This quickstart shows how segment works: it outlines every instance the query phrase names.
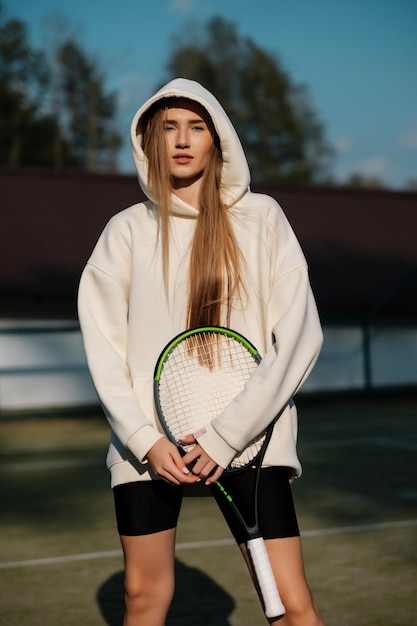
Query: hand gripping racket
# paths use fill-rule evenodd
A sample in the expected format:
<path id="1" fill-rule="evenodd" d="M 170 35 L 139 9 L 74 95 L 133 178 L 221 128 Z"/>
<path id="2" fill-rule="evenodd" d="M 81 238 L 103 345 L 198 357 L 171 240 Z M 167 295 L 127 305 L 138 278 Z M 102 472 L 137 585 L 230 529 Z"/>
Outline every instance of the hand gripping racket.
<path id="1" fill-rule="evenodd" d="M 220 415 L 226 407 L 243 388 L 262 358 L 255 347 L 241 335 L 229 329 L 215 326 L 209 326 L 188 330 L 175 337 L 163 350 L 157 361 L 154 376 L 154 394 L 156 410 L 161 424 L 168 438 L 185 454 L 192 446 L 181 445 L 180 441 L 183 436 L 197 432 L 214 418 Z M 260 467 L 274 427 L 275 419 L 269 427 L 242 451 L 236 455 L 223 474 L 227 475 L 251 467 L 256 470 L 256 478 L 251 496 L 252 523 L 246 520 L 236 504 L 230 489 L 226 490 L 219 480 L 214 485 L 226 500 L 245 530 L 247 539 L 247 545 L 263 600 L 265 616 L 275 618 L 284 614 L 285 610 L 279 595 L 265 545 L 258 526 L 257 497 Z"/>

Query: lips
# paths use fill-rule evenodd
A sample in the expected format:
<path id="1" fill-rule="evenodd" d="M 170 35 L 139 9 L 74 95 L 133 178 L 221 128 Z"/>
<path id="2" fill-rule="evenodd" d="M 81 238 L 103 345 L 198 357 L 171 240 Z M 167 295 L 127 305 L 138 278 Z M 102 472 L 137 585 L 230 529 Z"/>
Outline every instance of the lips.
<path id="1" fill-rule="evenodd" d="M 194 158 L 190 155 L 186 154 L 177 154 L 172 158 L 174 159 L 176 163 L 182 164 L 186 164 L 190 163 L 193 159 Z"/>

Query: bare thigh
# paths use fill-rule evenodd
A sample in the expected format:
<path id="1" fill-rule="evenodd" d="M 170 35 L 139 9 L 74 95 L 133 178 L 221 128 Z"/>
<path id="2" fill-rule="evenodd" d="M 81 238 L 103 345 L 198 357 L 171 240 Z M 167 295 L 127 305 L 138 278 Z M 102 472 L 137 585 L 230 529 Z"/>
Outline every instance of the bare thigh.
<path id="1" fill-rule="evenodd" d="M 289 538 L 284 538 L 267 540 L 266 545 L 276 581 L 281 595 L 290 600 L 293 593 L 302 594 L 306 594 L 307 598 L 310 599 L 310 592 L 306 580 L 301 541 L 299 537 L 293 537 Z"/>
<path id="2" fill-rule="evenodd" d="M 317 610 L 310 590 L 306 579 L 304 565 L 301 542 L 299 537 L 272 539 L 265 542 L 280 595 L 289 616 L 294 614 L 298 617 L 314 615 Z M 239 546 L 246 561 L 252 576 L 253 576 L 252 567 L 248 558 L 245 544 Z M 285 618 L 278 622 L 283 625 L 287 623 L 287 619 Z M 304 623 L 310 623 L 309 620 Z"/>
<path id="3" fill-rule="evenodd" d="M 161 589 L 173 590 L 174 580 L 175 542 L 176 528 L 144 536 L 120 536 L 125 560 L 125 580 L 126 592 L 135 595 L 138 591 L 157 594 Z"/>

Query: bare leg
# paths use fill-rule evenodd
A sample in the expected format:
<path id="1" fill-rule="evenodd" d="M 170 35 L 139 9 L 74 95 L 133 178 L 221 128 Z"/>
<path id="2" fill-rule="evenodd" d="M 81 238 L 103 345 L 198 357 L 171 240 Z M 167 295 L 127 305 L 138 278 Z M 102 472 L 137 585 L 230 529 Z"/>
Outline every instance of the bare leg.
<path id="1" fill-rule="evenodd" d="M 269 622 L 274 626 L 326 626 L 313 598 L 306 579 L 300 537 L 266 540 L 266 545 L 281 598 L 286 609 L 286 614 L 281 619 Z M 241 544 L 240 548 L 248 566 L 250 572 L 253 578 L 252 566 L 247 556 L 246 546 Z"/>
<path id="2" fill-rule="evenodd" d="M 123 626 L 164 626 L 173 595 L 175 585 L 174 574 L 175 541 L 176 529 L 165 531 L 143 536 L 120 536 L 125 560 L 125 593 L 126 611 Z"/>

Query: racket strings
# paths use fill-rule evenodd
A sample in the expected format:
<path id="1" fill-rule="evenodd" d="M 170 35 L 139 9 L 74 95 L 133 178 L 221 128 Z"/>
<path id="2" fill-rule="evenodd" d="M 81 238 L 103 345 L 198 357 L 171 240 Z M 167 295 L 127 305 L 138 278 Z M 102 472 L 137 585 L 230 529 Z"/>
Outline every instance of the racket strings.
<path id="1" fill-rule="evenodd" d="M 191 335 L 187 340 L 187 354 L 190 356 L 197 353 L 199 364 L 204 367 L 207 367 L 212 370 L 216 365 L 220 365 L 221 362 L 220 337 L 217 333 L 213 333 L 209 334 L 207 333 L 203 336 L 200 334 Z"/>
<path id="2" fill-rule="evenodd" d="M 181 341 L 167 356 L 162 369 L 159 384 L 159 402 L 166 423 L 174 439 L 179 442 L 183 436 L 193 433 L 223 413 L 228 404 L 240 393 L 258 364 L 258 360 L 243 344 L 232 337 L 214 333 L 199 333 Z M 261 449 L 264 436 L 261 435 L 241 453 L 235 456 L 230 467 L 234 469 L 248 465 L 256 456 Z"/>

